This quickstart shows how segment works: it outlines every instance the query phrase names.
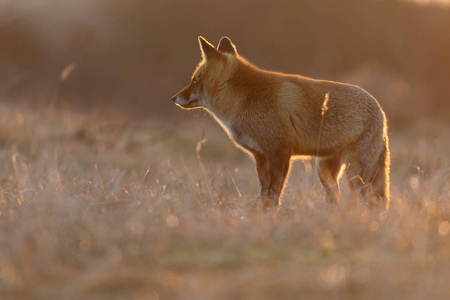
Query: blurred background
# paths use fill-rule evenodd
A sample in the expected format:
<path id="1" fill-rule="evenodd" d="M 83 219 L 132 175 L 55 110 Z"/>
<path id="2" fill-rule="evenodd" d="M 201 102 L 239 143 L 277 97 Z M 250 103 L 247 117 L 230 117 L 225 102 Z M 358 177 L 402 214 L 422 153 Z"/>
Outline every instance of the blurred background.
<path id="1" fill-rule="evenodd" d="M 201 0 L 179 1 L 166 0 L 0 0 L 0 101 L 18 103 L 32 108 L 53 105 L 84 111 L 99 107 L 114 111 L 120 111 L 138 117 L 170 120 L 186 117 L 186 113 L 173 105 L 170 97 L 187 84 L 200 56 L 196 37 L 202 35 L 215 45 L 224 34 L 232 39 L 241 55 L 261 68 L 299 74 L 315 78 L 342 81 L 359 85 L 375 96 L 383 107 L 393 128 L 401 128 L 422 119 L 449 125 L 450 98 L 449 85 L 450 72 L 450 1 L 340 0 L 221 1 Z"/>
<path id="2" fill-rule="evenodd" d="M 186 0 L 0 0 L 0 299 L 408 299 L 450 300 L 450 117 L 450 1 L 388 0 Z M 190 77 L 201 57 L 197 39 L 200 34 L 216 46 L 221 36 L 230 36 L 241 55 L 261 68 L 360 85 L 376 97 L 386 112 L 390 127 L 392 209 L 386 215 L 367 208 L 353 197 L 346 184 L 341 184 L 344 200 L 337 206 L 325 203 L 324 192 L 315 171 L 316 159 L 294 161 L 280 209 L 262 212 L 257 206 L 259 189 L 254 165 L 247 155 L 236 149 L 213 118 L 200 111 L 185 111 L 174 105 L 170 97 L 190 82 Z"/>

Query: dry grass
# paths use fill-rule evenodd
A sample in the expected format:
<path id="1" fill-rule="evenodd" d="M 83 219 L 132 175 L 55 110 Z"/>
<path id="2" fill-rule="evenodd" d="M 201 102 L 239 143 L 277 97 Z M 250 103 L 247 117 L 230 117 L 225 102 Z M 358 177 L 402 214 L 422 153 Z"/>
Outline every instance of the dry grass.
<path id="1" fill-rule="evenodd" d="M 141 124 L 116 119 L 112 122 L 95 116 L 81 116 L 66 112 L 36 112 L 0 107 L 0 299 L 362 299 L 448 299 L 450 292 L 450 183 L 448 127 L 418 133 L 413 130 L 392 135 L 392 202 L 390 211 L 383 216 L 352 200 L 344 188 L 345 199 L 338 208 L 327 205 L 313 170 L 315 161 L 296 162 L 284 196 L 284 206 L 276 210 L 261 211 L 254 202 L 258 190 L 255 171 L 250 159 L 236 150 L 217 126 L 194 118 L 190 123 L 170 126 Z M 199 145 L 204 130 L 207 141 Z"/>

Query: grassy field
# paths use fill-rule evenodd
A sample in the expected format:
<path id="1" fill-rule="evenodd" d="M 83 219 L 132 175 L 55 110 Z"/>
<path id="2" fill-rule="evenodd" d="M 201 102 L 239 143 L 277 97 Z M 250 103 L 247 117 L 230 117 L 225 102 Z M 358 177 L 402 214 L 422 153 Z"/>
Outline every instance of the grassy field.
<path id="1" fill-rule="evenodd" d="M 256 199 L 258 187 L 254 166 L 249 158 L 234 147 L 220 128 L 207 117 L 191 117 L 189 123 L 166 124 L 131 121 L 127 118 L 96 113 L 81 115 L 61 110 L 36 111 L 0 106 L 0 299 L 450 299 L 450 203 L 449 128 L 430 124 L 391 132 L 392 174 L 392 208 L 384 215 L 353 200 L 343 184 L 344 199 L 338 208 L 326 204 L 322 189 L 314 172 L 314 161 L 295 161 L 281 208 L 264 211 L 259 208 Z"/>

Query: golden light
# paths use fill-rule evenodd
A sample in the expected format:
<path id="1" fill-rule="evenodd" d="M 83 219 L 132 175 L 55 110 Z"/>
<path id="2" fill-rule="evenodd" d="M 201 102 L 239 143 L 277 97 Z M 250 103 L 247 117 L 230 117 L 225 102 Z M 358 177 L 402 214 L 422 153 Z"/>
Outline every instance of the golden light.
<path id="1" fill-rule="evenodd" d="M 448 221 L 444 221 L 439 224 L 439 231 L 440 235 L 444 236 L 448 234 L 450 231 L 450 222 Z"/>
<path id="2" fill-rule="evenodd" d="M 416 174 L 414 174 L 410 176 L 410 187 L 413 189 L 417 189 L 419 186 L 419 176 Z"/>
<path id="3" fill-rule="evenodd" d="M 439 4 L 440 5 L 450 5 L 450 0 L 410 0 L 410 1 L 423 5 Z"/>
<path id="4" fill-rule="evenodd" d="M 321 272 L 322 279 L 332 284 L 336 284 L 341 282 L 346 278 L 347 272 L 347 271 L 344 265 L 340 264 L 334 264 L 325 270 Z"/>
<path id="5" fill-rule="evenodd" d="M 24 114 L 19 113 L 17 115 L 16 113 L 15 119 L 17 124 L 19 125 L 23 125 L 25 120 L 24 116 L 22 115 Z"/>
<path id="6" fill-rule="evenodd" d="M 178 227 L 179 223 L 179 219 L 175 216 L 174 215 L 170 215 L 166 218 L 166 222 L 169 227 L 174 228 Z"/>
<path id="7" fill-rule="evenodd" d="M 327 106 L 329 99 L 329 93 L 326 93 L 325 96 L 322 106 L 322 110 L 321 115 L 323 116 L 328 109 L 328 104 Z"/>
<path id="8" fill-rule="evenodd" d="M 65 67 L 63 71 L 62 71 L 60 75 L 60 79 L 61 81 L 65 81 L 68 77 L 74 70 L 75 68 L 75 64 L 73 63 Z"/>
<path id="9" fill-rule="evenodd" d="M 89 240 L 81 240 L 79 243 L 79 248 L 83 251 L 87 251 L 91 248 L 91 244 Z"/>
<path id="10" fill-rule="evenodd" d="M 378 231 L 379 227 L 379 223 L 375 221 L 372 221 L 369 225 L 369 229 L 371 232 L 375 232 Z"/>

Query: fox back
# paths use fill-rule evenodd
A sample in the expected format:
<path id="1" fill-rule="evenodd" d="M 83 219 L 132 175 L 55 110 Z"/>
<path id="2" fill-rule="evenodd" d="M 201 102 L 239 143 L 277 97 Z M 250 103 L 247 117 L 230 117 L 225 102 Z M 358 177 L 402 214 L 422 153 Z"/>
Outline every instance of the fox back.
<path id="1" fill-rule="evenodd" d="M 264 207 L 278 205 L 284 184 L 289 172 L 291 156 L 317 156 L 319 161 L 317 166 L 319 178 L 325 190 L 327 199 L 332 202 L 339 200 L 339 180 L 342 164 L 347 166 L 346 172 L 351 188 L 359 192 L 368 205 L 382 205 L 386 210 L 389 206 L 389 167 L 390 163 L 386 117 L 375 98 L 358 86 L 262 70 L 253 65 L 238 54 L 235 46 L 227 36 L 221 39 L 217 49 L 200 36 L 199 38 L 202 60 L 192 75 L 190 84 L 184 88 L 172 98 L 177 105 L 185 109 L 203 108 L 210 112 L 226 131 L 237 146 L 250 154 L 255 162 L 261 189 L 260 197 Z"/>

